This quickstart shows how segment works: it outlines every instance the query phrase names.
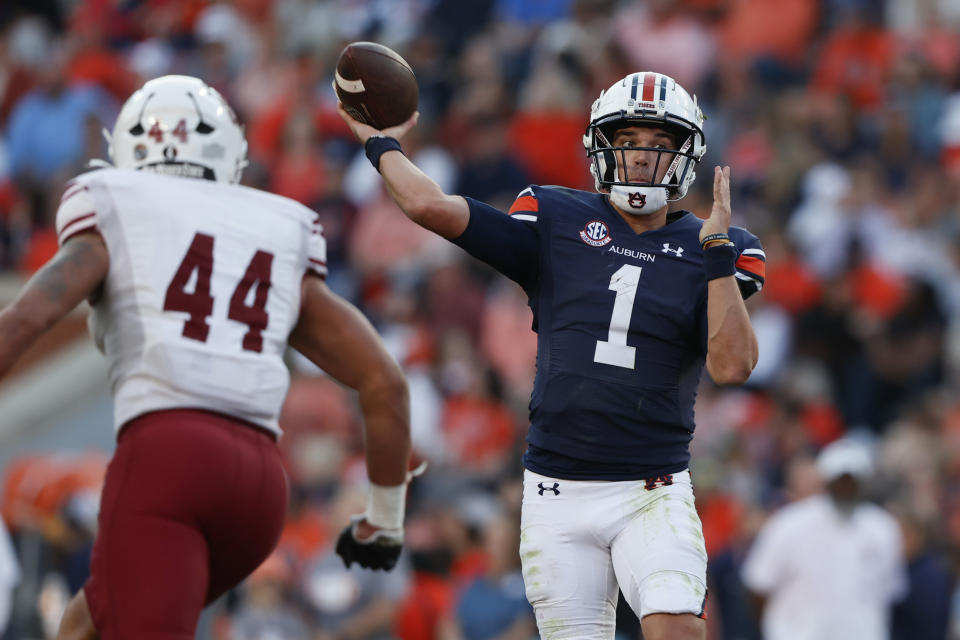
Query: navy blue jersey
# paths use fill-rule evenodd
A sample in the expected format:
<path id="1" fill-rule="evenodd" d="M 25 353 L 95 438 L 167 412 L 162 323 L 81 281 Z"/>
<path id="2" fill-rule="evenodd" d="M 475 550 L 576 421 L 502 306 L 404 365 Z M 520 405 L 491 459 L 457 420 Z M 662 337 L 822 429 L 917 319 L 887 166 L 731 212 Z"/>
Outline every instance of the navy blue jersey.
<path id="1" fill-rule="evenodd" d="M 694 424 L 694 402 L 705 359 L 707 342 L 707 293 L 699 237 L 702 221 L 688 211 L 669 214 L 667 226 L 637 235 L 601 194 L 564 188 L 532 186 L 522 192 L 507 215 L 469 198 L 470 220 L 466 231 L 454 242 L 520 284 L 528 295 L 538 339 L 537 373 L 530 405 L 530 426 L 525 467 L 551 477 L 582 479 L 638 479 L 686 469 Z M 745 298 L 762 287 L 765 256 L 755 235 L 734 226 L 729 233 L 739 252 L 736 277 Z"/>

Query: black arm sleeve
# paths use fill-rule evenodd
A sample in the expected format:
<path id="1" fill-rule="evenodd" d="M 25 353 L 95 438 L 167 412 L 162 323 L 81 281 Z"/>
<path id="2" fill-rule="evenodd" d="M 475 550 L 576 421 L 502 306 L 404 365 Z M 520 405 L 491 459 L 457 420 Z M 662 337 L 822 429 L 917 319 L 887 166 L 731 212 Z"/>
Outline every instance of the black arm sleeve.
<path id="1" fill-rule="evenodd" d="M 474 257 L 489 265 L 526 289 L 536 281 L 538 273 L 539 235 L 534 225 L 517 219 L 485 203 L 466 197 L 470 213 L 468 225 L 463 234 L 450 240 Z"/>

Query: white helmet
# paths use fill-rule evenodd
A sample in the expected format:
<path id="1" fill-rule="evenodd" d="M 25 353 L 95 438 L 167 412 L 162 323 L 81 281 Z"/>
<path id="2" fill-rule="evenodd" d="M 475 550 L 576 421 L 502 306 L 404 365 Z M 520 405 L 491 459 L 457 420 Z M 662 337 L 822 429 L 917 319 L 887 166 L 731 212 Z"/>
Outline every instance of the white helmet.
<path id="1" fill-rule="evenodd" d="M 648 71 L 630 74 L 601 93 L 591 108 L 590 122 L 583 137 L 583 143 L 591 160 L 591 169 L 597 191 L 611 191 L 611 187 L 662 187 L 666 189 L 667 200 L 677 200 L 685 196 L 695 177 L 695 166 L 704 155 L 706 148 L 702 127 L 704 118 L 696 100 L 672 78 L 663 74 Z M 624 182 L 619 179 L 618 162 L 624 162 L 623 152 L 627 147 L 613 147 L 611 143 L 615 130 L 637 124 L 658 126 L 674 134 L 678 142 L 678 150 L 655 148 L 648 149 L 658 152 L 657 163 L 662 161 L 670 163 L 662 183 L 653 184 Z"/>
<path id="2" fill-rule="evenodd" d="M 116 167 L 152 170 L 163 174 L 203 178 L 226 183 L 237 183 L 246 164 L 247 141 L 234 112 L 221 95 L 198 78 L 180 75 L 167 75 L 147 82 L 126 101 L 117 118 L 112 135 L 108 136 L 110 159 Z"/>

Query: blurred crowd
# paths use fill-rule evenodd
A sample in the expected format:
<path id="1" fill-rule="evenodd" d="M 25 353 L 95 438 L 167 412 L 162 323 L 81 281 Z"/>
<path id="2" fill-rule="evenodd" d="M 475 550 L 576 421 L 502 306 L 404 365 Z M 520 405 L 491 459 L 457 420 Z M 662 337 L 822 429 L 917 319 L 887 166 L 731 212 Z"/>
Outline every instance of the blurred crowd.
<path id="1" fill-rule="evenodd" d="M 111 128 L 120 103 L 146 79 L 169 73 L 197 75 L 226 95 L 246 127 L 251 159 L 243 183 L 296 199 L 321 214 L 329 247 L 329 284 L 371 318 L 410 379 L 415 453 L 431 467 L 411 485 L 404 563 L 389 576 L 344 569 L 330 543 L 365 500 L 362 434 L 354 399 L 293 353 L 289 363 L 297 373 L 280 422 L 293 491 L 288 525 L 276 553 L 206 618 L 200 637 L 221 639 L 398 638 L 527 639 L 536 635 L 517 558 L 520 461 L 536 355 L 530 313 L 521 289 L 401 216 L 338 116 L 331 82 L 338 53 L 347 42 L 371 39 L 397 49 L 414 68 L 420 88 L 420 123 L 404 143 L 405 152 L 445 189 L 505 208 L 530 183 L 593 188 L 581 140 L 593 99 L 628 72 L 650 69 L 670 75 L 698 97 L 706 117 L 707 154 L 691 192 L 677 207 L 709 215 L 713 164 L 732 166 L 734 222 L 758 234 L 767 253 L 767 285 L 748 304 L 760 345 L 760 362 L 745 388 L 719 389 L 703 376 L 691 468 L 710 559 L 710 637 L 732 640 L 761 637 L 741 579 L 743 559 L 768 515 L 821 489 L 813 459 L 825 445 L 846 435 L 869 448 L 876 469 L 865 488 L 870 498 L 896 516 L 904 534 L 908 586 L 893 613 L 894 640 L 960 637 L 960 594 L 953 587 L 960 564 L 960 5 L 950 0 L 290 0 L 4 0 L 0 7 L 0 269 L 28 276 L 56 251 L 54 217 L 65 180 L 107 154 L 101 128 Z M 48 638 L 64 596 L 83 583 L 96 510 L 94 501 L 104 458 L 87 455 L 21 458 L 4 472 L 3 515 L 22 563 L 7 638 Z M 638 637 L 638 622 L 624 611 L 618 626 L 622 638 Z M 36 478 L 59 478 L 52 495 Z"/>

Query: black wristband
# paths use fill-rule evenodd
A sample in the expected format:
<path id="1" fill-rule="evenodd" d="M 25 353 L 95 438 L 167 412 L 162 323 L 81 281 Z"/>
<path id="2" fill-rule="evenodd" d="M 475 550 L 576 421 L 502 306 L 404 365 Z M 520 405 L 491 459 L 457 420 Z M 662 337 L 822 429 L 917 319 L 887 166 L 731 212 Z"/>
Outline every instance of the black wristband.
<path id="1" fill-rule="evenodd" d="M 701 248 L 709 242 L 716 240 L 722 240 L 729 241 L 730 239 L 728 233 L 716 233 L 708 235 L 701 240 Z"/>
<path id="2" fill-rule="evenodd" d="M 381 156 L 388 151 L 395 150 L 402 152 L 401 144 L 397 139 L 390 137 L 376 135 L 378 136 L 371 136 L 366 142 L 364 146 L 366 156 L 377 170 L 379 172 L 379 165 Z"/>
<path id="3" fill-rule="evenodd" d="M 715 279 L 734 275 L 736 268 L 735 264 L 738 257 L 738 253 L 735 246 L 731 244 L 725 244 L 711 247 L 703 251 L 703 264 L 706 280 L 709 281 Z"/>

